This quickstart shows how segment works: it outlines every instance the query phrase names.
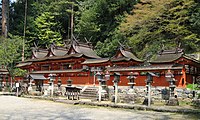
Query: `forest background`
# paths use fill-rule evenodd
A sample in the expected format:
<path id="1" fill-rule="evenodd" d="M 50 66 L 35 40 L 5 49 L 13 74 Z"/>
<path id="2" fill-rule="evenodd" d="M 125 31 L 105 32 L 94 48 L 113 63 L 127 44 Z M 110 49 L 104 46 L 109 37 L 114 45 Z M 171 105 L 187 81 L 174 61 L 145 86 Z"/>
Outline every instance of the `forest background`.
<path id="1" fill-rule="evenodd" d="M 97 54 L 102 57 L 112 57 L 119 45 L 119 42 L 129 47 L 134 54 L 141 59 L 145 59 L 149 57 L 153 58 L 161 49 L 171 49 L 177 47 L 183 48 L 187 54 L 200 53 L 200 4 L 199 0 L 27 0 L 27 15 L 25 37 L 25 59 L 31 58 L 31 47 L 35 47 L 35 45 L 40 48 L 48 48 L 53 42 L 58 45 L 63 46 L 65 41 L 71 38 L 71 15 L 73 14 L 73 19 L 74 23 L 73 28 L 73 34 L 77 40 L 85 42 L 85 39 L 92 43 Z M 16 62 L 21 61 L 24 31 L 25 0 L 18 0 L 9 4 L 9 21 L 8 38 L 1 37 L 0 52 L 0 64 L 7 66 L 14 66 Z"/>

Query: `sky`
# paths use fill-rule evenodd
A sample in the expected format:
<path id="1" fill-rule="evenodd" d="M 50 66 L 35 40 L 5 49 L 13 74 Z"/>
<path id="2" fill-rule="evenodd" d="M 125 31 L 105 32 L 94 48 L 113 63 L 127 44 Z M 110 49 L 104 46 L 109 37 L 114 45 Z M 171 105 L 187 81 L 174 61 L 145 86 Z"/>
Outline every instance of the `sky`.
<path id="1" fill-rule="evenodd" d="M 10 0 L 10 2 L 15 2 L 17 0 Z"/>

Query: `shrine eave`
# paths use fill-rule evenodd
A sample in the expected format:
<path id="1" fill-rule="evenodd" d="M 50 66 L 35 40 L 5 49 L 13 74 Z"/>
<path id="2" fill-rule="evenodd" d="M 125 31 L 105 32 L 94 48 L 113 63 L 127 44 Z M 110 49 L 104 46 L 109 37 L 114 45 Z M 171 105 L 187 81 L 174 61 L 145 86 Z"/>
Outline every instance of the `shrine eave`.
<path id="1" fill-rule="evenodd" d="M 32 74 L 44 74 L 57 73 L 72 73 L 83 72 L 83 69 L 70 69 L 68 70 L 56 70 L 42 71 L 34 71 L 30 73 Z"/>
<path id="2" fill-rule="evenodd" d="M 32 64 L 32 62 L 22 62 L 18 64 L 17 63 L 16 67 L 22 67 L 27 66 Z"/>
<path id="3" fill-rule="evenodd" d="M 200 64 L 200 61 L 187 55 L 183 55 L 183 57 L 187 59 L 197 63 Z"/>
<path id="4" fill-rule="evenodd" d="M 0 70 L 0 74 L 3 75 L 8 75 L 9 73 L 7 69 L 1 68 Z"/>
<path id="5" fill-rule="evenodd" d="M 42 74 L 30 74 L 30 77 L 35 80 L 45 80 L 50 79 L 43 76 L 45 75 Z"/>
<path id="6" fill-rule="evenodd" d="M 1 68 L 0 71 L 1 72 L 8 72 L 8 70 L 6 69 Z"/>
<path id="7" fill-rule="evenodd" d="M 8 75 L 10 73 L 8 72 L 1 72 L 0 70 L 0 74 L 3 75 Z"/>
<path id="8" fill-rule="evenodd" d="M 119 71 L 144 71 L 159 70 L 170 70 L 168 69 L 173 70 L 179 70 L 183 69 L 183 66 L 179 66 L 169 65 L 152 65 L 148 66 L 144 66 L 130 67 L 112 67 L 108 68 L 108 71 L 112 72 Z"/>
<path id="9" fill-rule="evenodd" d="M 97 64 L 102 63 L 109 62 L 110 59 L 108 58 L 100 58 L 96 59 L 87 59 L 81 64 Z"/>
<path id="10" fill-rule="evenodd" d="M 111 61 L 114 62 L 124 61 L 128 61 L 133 60 L 131 58 L 121 57 L 119 58 L 111 58 Z"/>
<path id="11" fill-rule="evenodd" d="M 56 56 L 48 57 L 37 59 L 30 59 L 26 61 L 29 62 L 36 62 L 40 61 L 53 60 L 59 60 L 63 59 L 74 58 L 72 57 L 78 58 L 83 56 L 83 54 L 75 53 L 77 54 L 73 54 L 62 56 Z"/>

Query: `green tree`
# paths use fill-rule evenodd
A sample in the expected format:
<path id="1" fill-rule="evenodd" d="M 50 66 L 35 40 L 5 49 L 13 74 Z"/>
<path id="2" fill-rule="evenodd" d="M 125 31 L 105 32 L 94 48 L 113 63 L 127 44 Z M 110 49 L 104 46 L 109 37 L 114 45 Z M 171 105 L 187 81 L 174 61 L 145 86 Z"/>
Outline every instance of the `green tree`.
<path id="1" fill-rule="evenodd" d="M 141 3 L 137 4 L 133 10 L 133 14 L 127 15 L 125 22 L 121 23 L 120 28 L 121 33 L 131 42 L 132 46 L 135 50 L 139 57 L 144 58 L 147 54 L 151 53 L 155 54 L 161 49 L 166 49 L 176 47 L 180 44 L 182 48 L 184 48 L 186 52 L 190 53 L 195 51 L 199 51 L 199 36 L 196 30 L 192 29 L 190 19 L 195 13 L 194 9 L 198 5 L 192 0 L 162 0 L 156 1 L 158 0 L 150 0 L 149 2 L 141 1 Z"/>
<path id="2" fill-rule="evenodd" d="M 137 2 L 134 0 L 97 0 L 99 1 L 93 0 L 85 0 L 80 6 L 81 15 L 79 21 L 78 19 L 78 24 L 76 27 L 76 31 L 82 38 L 84 37 L 88 38 L 92 37 L 91 43 L 92 42 L 94 45 L 98 42 L 96 41 L 104 42 L 107 38 L 111 37 L 112 34 L 115 30 L 119 24 L 122 20 L 123 16 L 125 12 L 129 12 L 133 7 L 133 5 Z"/>
<path id="3" fill-rule="evenodd" d="M 16 68 L 15 69 L 15 64 L 19 61 L 21 60 L 21 56 L 22 42 L 22 38 L 18 36 L 15 36 L 9 35 L 10 38 L 6 38 L 2 37 L 0 39 L 1 42 L 0 47 L 0 65 L 2 65 L 6 67 L 7 67 L 8 70 L 11 77 L 13 78 L 15 76 L 14 72 Z"/>
<path id="4" fill-rule="evenodd" d="M 21 56 L 20 52 L 21 54 L 22 43 L 22 39 L 20 37 L 16 36 L 9 36 L 12 37 L 7 39 L 2 37 L 0 39 L 2 39 L 4 40 L 1 40 L 0 49 L 0 64 L 3 65 L 8 66 L 8 67 L 12 65 L 14 63 L 18 61 L 19 61 L 19 60 Z"/>
<path id="5" fill-rule="evenodd" d="M 40 44 L 46 44 L 48 45 L 55 41 L 56 42 L 58 42 L 62 40 L 61 35 L 59 31 L 59 27 L 60 25 L 55 21 L 55 17 L 48 12 L 46 12 L 41 15 L 42 16 L 37 17 L 35 22 L 36 26 L 37 37 L 39 40 Z"/>
<path id="6" fill-rule="evenodd" d="M 74 3 L 75 9 L 76 12 L 78 9 L 77 5 L 75 2 L 77 1 L 65 0 L 61 0 L 57 1 L 53 0 L 36 0 L 38 1 L 32 0 L 28 0 L 28 10 L 27 17 L 26 36 L 26 40 L 28 45 L 30 46 L 34 46 L 33 42 L 35 42 L 40 46 L 45 46 L 42 44 L 48 44 L 53 41 L 58 42 L 56 43 L 61 43 L 61 39 L 66 39 L 68 34 L 70 24 L 69 24 L 71 12 L 71 7 Z M 17 1 L 11 5 L 11 10 L 10 14 L 11 18 L 10 19 L 11 23 L 10 32 L 11 34 L 16 35 L 22 36 L 23 34 L 24 20 L 24 7 L 25 5 L 24 0 L 19 0 Z M 47 30 L 46 32 L 43 30 Z"/>

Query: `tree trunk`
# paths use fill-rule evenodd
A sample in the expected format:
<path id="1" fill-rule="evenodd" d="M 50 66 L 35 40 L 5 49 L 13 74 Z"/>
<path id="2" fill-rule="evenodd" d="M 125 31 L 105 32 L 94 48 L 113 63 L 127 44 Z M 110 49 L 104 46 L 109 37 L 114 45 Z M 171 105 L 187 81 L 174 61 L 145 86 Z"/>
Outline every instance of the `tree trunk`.
<path id="1" fill-rule="evenodd" d="M 4 36 L 6 38 L 8 34 L 9 22 L 9 0 L 2 0 L 2 36 Z"/>

